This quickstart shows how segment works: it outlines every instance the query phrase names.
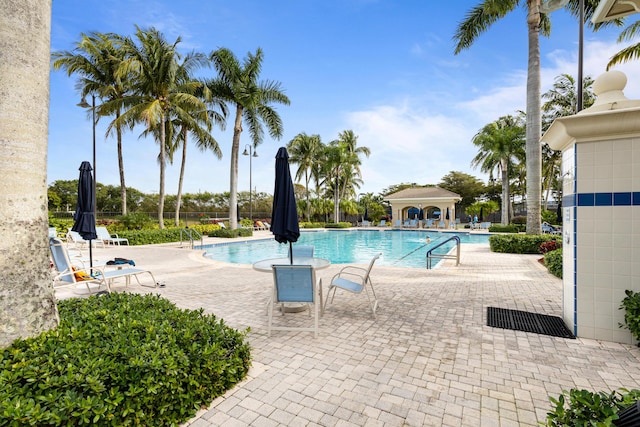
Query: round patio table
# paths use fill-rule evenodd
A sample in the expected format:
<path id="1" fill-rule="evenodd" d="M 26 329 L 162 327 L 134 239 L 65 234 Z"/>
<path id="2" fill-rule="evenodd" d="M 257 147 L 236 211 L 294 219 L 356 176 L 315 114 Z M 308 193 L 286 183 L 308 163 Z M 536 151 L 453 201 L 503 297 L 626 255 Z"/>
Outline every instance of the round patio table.
<path id="1" fill-rule="evenodd" d="M 293 264 L 291 264 L 291 259 L 288 257 L 275 258 L 258 261 L 252 265 L 254 269 L 261 272 L 273 272 L 272 265 L 310 265 L 316 270 L 327 268 L 331 263 L 328 259 L 313 257 L 293 257 Z M 307 306 L 303 304 L 293 304 L 289 303 L 284 305 L 285 312 L 291 313 L 300 312 L 306 310 Z"/>

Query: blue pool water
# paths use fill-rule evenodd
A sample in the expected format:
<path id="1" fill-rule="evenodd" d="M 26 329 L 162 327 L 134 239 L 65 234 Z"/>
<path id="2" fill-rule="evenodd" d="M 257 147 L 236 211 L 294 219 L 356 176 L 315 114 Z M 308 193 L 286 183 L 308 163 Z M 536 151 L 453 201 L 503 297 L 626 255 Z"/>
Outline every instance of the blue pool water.
<path id="1" fill-rule="evenodd" d="M 382 252 L 384 256 L 377 263 L 383 265 L 418 268 L 426 268 L 426 252 L 431 248 L 455 235 L 461 238 L 461 243 L 488 243 L 488 234 L 446 233 L 423 230 L 419 231 L 399 230 L 324 230 L 320 231 L 303 231 L 295 245 L 314 245 L 314 256 L 328 259 L 334 264 L 368 263 L 375 254 Z M 288 244 L 279 244 L 272 238 L 258 240 L 207 245 L 199 248 L 206 251 L 204 256 L 210 259 L 224 262 L 240 264 L 252 264 L 259 260 L 271 258 L 286 257 L 288 253 Z M 451 241 L 434 251 L 440 254 L 448 252 L 456 243 Z"/>

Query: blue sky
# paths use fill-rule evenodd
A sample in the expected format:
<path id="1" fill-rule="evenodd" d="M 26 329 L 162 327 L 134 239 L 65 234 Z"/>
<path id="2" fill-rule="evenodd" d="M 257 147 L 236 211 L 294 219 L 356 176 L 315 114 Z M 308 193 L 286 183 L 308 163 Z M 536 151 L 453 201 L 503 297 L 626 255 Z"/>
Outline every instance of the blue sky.
<path id="1" fill-rule="evenodd" d="M 336 138 L 341 131 L 352 129 L 358 137 L 358 145 L 370 147 L 371 157 L 363 159 L 361 192 L 377 193 L 390 185 L 402 183 L 436 184 L 450 171 L 461 171 L 485 180 L 486 176 L 469 165 L 477 151 L 470 141 L 480 128 L 502 116 L 526 109 L 527 34 L 525 8 L 520 8 L 485 32 L 471 48 L 458 55 L 453 55 L 455 28 L 476 1 L 437 2 L 420 0 L 237 0 L 232 2 L 216 0 L 53 0 L 51 51 L 70 50 L 83 32 L 115 32 L 126 36 L 135 33 L 135 25 L 160 29 L 171 43 L 181 36 L 180 50 L 208 53 L 222 46 L 231 49 L 240 60 L 260 46 L 265 53 L 261 78 L 280 82 L 292 105 L 276 107 L 284 123 L 284 138 L 276 140 L 266 137 L 252 162 L 252 185 L 259 192 L 273 193 L 275 153 L 298 133 L 319 134 L 325 144 Z M 92 159 L 91 122 L 84 109 L 75 105 L 80 101 L 74 78 L 61 71 L 51 71 L 48 181 L 76 179 L 81 161 Z M 552 86 L 554 78 L 565 72 L 577 76 L 578 22 L 563 11 L 553 12 L 551 38 L 541 38 L 541 68 L 543 93 Z M 227 130 L 213 132 L 224 154 L 221 160 L 190 145 L 183 192 L 228 192 L 233 117 L 229 117 Z M 157 144 L 151 138 L 141 139 L 142 127 L 124 134 L 126 185 L 147 193 L 158 192 Z M 596 77 L 604 72 L 609 57 L 623 47 L 616 43 L 618 29 L 593 33 L 585 29 L 584 74 Z M 103 118 L 97 125 L 97 180 L 104 184 L 119 185 L 115 138 L 104 136 L 108 121 Z M 640 62 L 617 67 L 630 78 L 624 93 L 629 98 L 640 99 Z M 249 190 L 249 157 L 240 155 L 238 190 Z M 167 167 L 166 192 L 172 195 L 177 191 L 179 163 Z M 240 152 L 251 139 L 243 133 Z"/>

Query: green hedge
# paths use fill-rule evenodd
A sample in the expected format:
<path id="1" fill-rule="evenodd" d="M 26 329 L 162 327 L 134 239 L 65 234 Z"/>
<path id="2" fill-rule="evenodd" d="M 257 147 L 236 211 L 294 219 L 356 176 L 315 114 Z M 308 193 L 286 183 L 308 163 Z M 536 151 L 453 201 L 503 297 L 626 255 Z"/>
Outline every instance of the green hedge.
<path id="1" fill-rule="evenodd" d="M 325 227 L 325 223 L 321 222 L 300 222 L 299 225 L 300 228 L 310 228 L 308 229 L 315 228 L 323 228 Z"/>
<path id="2" fill-rule="evenodd" d="M 550 396 L 550 400 L 554 407 L 553 410 L 547 413 L 546 426 L 554 427 L 567 426 L 613 426 L 612 421 L 618 419 L 617 412 L 630 406 L 640 399 L 640 390 L 632 390 L 622 389 L 610 393 L 602 392 L 596 393 L 581 389 L 572 389 L 568 392 L 564 391 L 557 399 Z"/>
<path id="3" fill-rule="evenodd" d="M 561 242 L 561 236 L 549 235 L 544 234 L 538 235 L 507 235 L 493 235 L 489 237 L 489 242 L 491 251 L 505 253 L 530 254 L 539 254 L 539 249 L 541 244 L 548 241 L 556 241 Z"/>
<path id="4" fill-rule="evenodd" d="M 496 225 L 491 225 L 489 228 L 489 232 L 511 233 L 517 233 L 519 232 L 519 228 L 518 226 L 514 224 L 510 224 L 505 226 L 498 224 L 494 224 Z"/>
<path id="5" fill-rule="evenodd" d="M 244 237 L 248 237 L 253 236 L 253 228 L 238 228 L 236 229 L 220 229 L 211 231 L 206 234 L 211 237 L 229 238 Z"/>
<path id="6" fill-rule="evenodd" d="M 192 418 L 198 410 L 246 377 L 251 361 L 249 344 L 245 341 L 248 330 L 240 332 L 226 326 L 223 320 L 199 310 L 182 310 L 161 296 L 115 293 L 102 296 L 58 301 L 61 322 L 59 327 L 33 338 L 18 340 L 0 353 L 0 426 L 60 426 L 83 425 L 110 426 L 159 426 L 178 425 Z"/>
<path id="7" fill-rule="evenodd" d="M 347 228 L 352 227 L 352 224 L 348 222 L 340 222 L 336 223 L 327 223 L 325 224 L 325 228 Z"/>
<path id="8" fill-rule="evenodd" d="M 563 279 L 563 252 L 562 248 L 554 250 L 544 254 L 544 259 L 545 265 L 551 274 L 559 278 Z"/>

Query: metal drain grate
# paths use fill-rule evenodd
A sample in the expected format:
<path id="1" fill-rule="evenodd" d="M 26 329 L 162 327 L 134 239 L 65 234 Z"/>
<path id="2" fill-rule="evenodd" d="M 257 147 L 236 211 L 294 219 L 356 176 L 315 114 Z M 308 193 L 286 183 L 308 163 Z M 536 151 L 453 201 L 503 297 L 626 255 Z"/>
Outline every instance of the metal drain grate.
<path id="1" fill-rule="evenodd" d="M 574 335 L 566 326 L 560 317 L 515 310 L 492 307 L 487 307 L 487 326 L 541 334 L 558 337 L 575 339 Z"/>

